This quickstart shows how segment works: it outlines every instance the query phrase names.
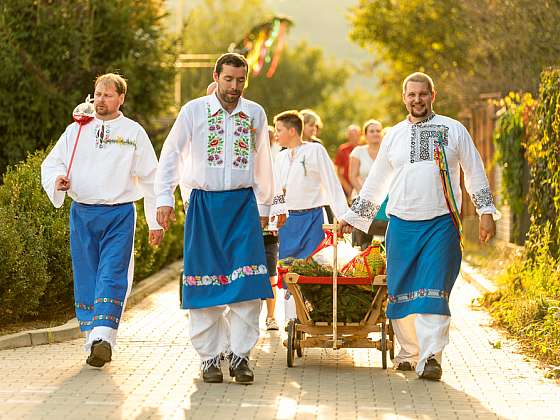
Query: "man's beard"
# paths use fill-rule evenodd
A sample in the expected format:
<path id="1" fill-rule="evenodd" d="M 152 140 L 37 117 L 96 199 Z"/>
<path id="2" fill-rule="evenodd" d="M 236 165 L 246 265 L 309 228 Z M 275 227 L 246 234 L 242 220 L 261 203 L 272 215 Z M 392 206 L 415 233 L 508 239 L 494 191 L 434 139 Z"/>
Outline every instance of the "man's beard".
<path id="1" fill-rule="evenodd" d="M 415 110 L 414 106 L 411 106 L 410 113 L 413 117 L 417 118 L 421 118 L 426 117 L 430 114 L 431 111 L 429 107 L 425 106 L 424 106 L 423 110 L 419 112 Z"/>
<path id="2" fill-rule="evenodd" d="M 241 92 L 237 92 L 234 94 L 228 93 L 219 89 L 218 88 L 218 93 L 219 95 L 221 100 L 226 103 L 236 103 L 239 99 L 241 95 Z"/>
<path id="3" fill-rule="evenodd" d="M 94 106 L 96 114 L 101 115 L 108 115 L 109 113 L 108 108 L 105 106 L 102 107 L 102 108 L 98 105 L 99 106 Z"/>

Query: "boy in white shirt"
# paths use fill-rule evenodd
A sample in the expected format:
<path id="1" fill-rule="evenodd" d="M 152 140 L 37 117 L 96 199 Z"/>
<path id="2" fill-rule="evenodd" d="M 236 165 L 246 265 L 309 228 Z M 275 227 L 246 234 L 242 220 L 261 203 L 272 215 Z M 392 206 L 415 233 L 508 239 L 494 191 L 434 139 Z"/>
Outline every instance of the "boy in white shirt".
<path id="1" fill-rule="evenodd" d="M 345 195 L 326 150 L 320 143 L 306 142 L 302 141 L 303 119 L 299 111 L 285 111 L 274 118 L 276 134 L 279 145 L 287 148 L 278 154 L 274 167 L 282 187 L 285 201 L 289 216 L 285 224 L 279 231 L 279 258 L 283 259 L 288 257 L 303 258 L 310 256 L 324 238 L 324 233 L 322 227 L 324 220 L 323 206 L 328 205 L 332 208 L 336 217 L 341 217 L 348 209 Z"/>

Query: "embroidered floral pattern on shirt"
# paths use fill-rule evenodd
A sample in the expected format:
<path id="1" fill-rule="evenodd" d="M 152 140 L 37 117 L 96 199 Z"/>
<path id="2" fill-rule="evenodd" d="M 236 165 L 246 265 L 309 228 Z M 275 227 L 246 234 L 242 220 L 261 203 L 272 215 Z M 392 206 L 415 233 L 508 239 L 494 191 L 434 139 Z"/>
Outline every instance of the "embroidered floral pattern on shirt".
<path id="1" fill-rule="evenodd" d="M 104 297 L 100 297 L 95 300 L 95 303 L 111 303 L 117 306 L 123 306 L 124 302 L 116 299 Z"/>
<path id="2" fill-rule="evenodd" d="M 106 125 L 102 123 L 97 126 L 95 140 L 96 138 L 96 147 L 100 149 L 102 149 L 110 138 L 111 128 L 109 125 Z"/>
<path id="3" fill-rule="evenodd" d="M 97 126 L 95 140 L 96 138 L 96 148 L 101 149 L 105 147 L 110 144 L 114 144 L 122 146 L 127 146 L 131 147 L 136 148 L 137 144 L 135 139 L 127 138 L 122 137 L 124 136 L 117 136 L 114 138 L 111 137 L 111 128 L 109 125 L 101 124 Z"/>
<path id="4" fill-rule="evenodd" d="M 351 209 L 354 213 L 361 217 L 372 220 L 380 209 L 380 205 L 378 205 L 371 201 L 362 198 L 358 196 L 354 200 L 352 204 Z"/>
<path id="5" fill-rule="evenodd" d="M 224 167 L 224 111 L 221 109 L 212 116 L 210 106 L 208 103 L 207 106 L 208 140 L 207 147 L 207 158 L 208 166 L 213 167 Z"/>
<path id="6" fill-rule="evenodd" d="M 255 130 L 252 126 L 250 118 L 242 112 L 240 112 L 234 115 L 234 129 L 233 156 L 233 160 L 232 162 L 233 168 L 240 169 L 247 169 L 248 167 L 250 152 L 251 152 L 256 150 L 254 134 Z"/>
<path id="7" fill-rule="evenodd" d="M 266 266 L 261 264 L 262 265 L 253 265 L 243 266 L 236 269 L 229 275 L 211 275 L 201 276 L 183 275 L 183 284 L 186 286 L 197 286 L 220 285 L 227 285 L 239 279 L 249 276 L 267 274 L 267 270 Z"/>
<path id="8" fill-rule="evenodd" d="M 494 202 L 493 197 L 489 188 L 488 187 L 484 187 L 477 192 L 471 195 L 472 201 L 476 208 L 476 209 L 480 209 L 486 207 L 494 206 Z"/>
<path id="9" fill-rule="evenodd" d="M 426 289 L 422 288 L 414 291 L 397 295 L 389 295 L 388 298 L 389 302 L 394 304 L 407 303 L 420 298 L 436 298 L 448 300 L 449 298 L 449 293 L 444 290 L 434 289 Z"/>
<path id="10" fill-rule="evenodd" d="M 449 127 L 442 125 L 416 123 L 411 125 L 411 138 L 410 163 L 434 160 L 434 149 L 440 135 L 444 146 L 448 146 L 449 140 Z"/>
<path id="11" fill-rule="evenodd" d="M 94 306 L 93 305 L 89 305 L 81 303 L 75 302 L 75 307 L 76 309 L 87 310 L 93 310 L 94 308 Z"/>
<path id="12" fill-rule="evenodd" d="M 129 146 L 135 148 L 136 148 L 136 140 L 134 139 L 126 138 L 126 139 L 121 136 L 117 136 L 115 139 L 109 138 L 105 139 L 104 143 L 102 144 L 106 145 L 110 144 L 114 144 L 122 146 Z"/>

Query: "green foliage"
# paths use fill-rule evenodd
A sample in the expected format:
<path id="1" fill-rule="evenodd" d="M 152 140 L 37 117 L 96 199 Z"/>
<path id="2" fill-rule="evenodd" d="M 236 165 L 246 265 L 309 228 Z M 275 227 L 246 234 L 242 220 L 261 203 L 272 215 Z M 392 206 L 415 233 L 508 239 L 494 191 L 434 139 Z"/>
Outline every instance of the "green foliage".
<path id="1" fill-rule="evenodd" d="M 498 291 L 484 296 L 483 302 L 497 322 L 518 338 L 525 348 L 541 360 L 549 363 L 560 364 L 560 271 L 557 267 L 560 261 L 552 257 L 549 249 L 551 224 L 541 227 L 533 225 L 531 229 L 530 237 L 538 236 L 540 244 L 532 258 L 527 253 L 513 263 L 501 280 L 501 286 Z"/>
<path id="2" fill-rule="evenodd" d="M 530 136 L 527 145 L 527 156 L 531 170 L 531 177 L 529 193 L 529 212 L 532 224 L 543 227 L 550 223 L 554 225 L 550 234 L 550 254 L 555 258 L 560 257 L 560 105 L 560 69 L 552 69 L 542 72 L 539 101 L 536 111 L 536 123 L 534 129 L 534 135 Z M 539 235 L 534 235 L 528 246 L 530 250 L 540 245 Z"/>
<path id="3" fill-rule="evenodd" d="M 493 138 L 496 149 L 495 158 L 502 168 L 502 195 L 510 207 L 513 214 L 513 224 L 514 242 L 521 243 L 521 225 L 520 220 L 526 208 L 526 200 L 523 182 L 526 162 L 525 153 L 528 117 L 534 110 L 536 103 L 529 92 L 522 96 L 512 92 L 500 101 L 501 108 L 498 115 Z"/>
<path id="4" fill-rule="evenodd" d="M 371 50 L 378 57 L 377 68 L 381 82 L 379 97 L 390 100 L 388 112 L 395 117 L 402 114 L 400 100 L 400 85 L 405 76 L 414 71 L 423 71 L 433 76 L 439 93 L 436 106 L 446 114 L 453 116 L 484 92 L 530 91 L 536 95 L 538 76 L 544 67 L 558 63 L 560 54 L 556 24 L 560 18 L 560 6 L 557 1 L 536 2 L 528 0 L 495 1 L 491 0 L 465 0 L 458 2 L 443 0 L 411 0 L 398 2 L 391 0 L 360 0 L 358 6 L 353 9 L 351 38 L 359 44 Z"/>
<path id="5" fill-rule="evenodd" d="M 0 266 L 0 297 L 2 304 L 0 311 L 0 325 L 34 316 L 42 317 L 66 311 L 73 307 L 73 294 L 72 271 L 69 244 L 69 219 L 70 199 L 66 199 L 64 206 L 60 209 L 54 209 L 40 183 L 40 165 L 46 155 L 46 151 L 39 151 L 29 156 L 27 160 L 9 169 L 4 176 L 4 183 L 0 187 Z M 157 271 L 165 265 L 180 258 L 182 254 L 183 232 L 182 223 L 184 219 L 183 213 L 179 213 L 177 221 L 166 234 L 164 241 L 158 248 L 152 248 L 147 244 L 148 230 L 143 213 L 141 202 L 139 202 L 135 243 L 135 279 L 138 281 Z"/>
<path id="6" fill-rule="evenodd" d="M 326 125 L 320 136 L 329 150 L 333 153 L 338 144 L 344 141 L 346 127 L 353 123 L 360 125 L 369 118 L 381 118 L 380 113 L 374 111 L 383 109 L 380 102 L 374 100 L 372 95 L 363 91 L 349 91 L 346 84 L 351 70 L 338 61 L 325 57 L 321 49 L 310 46 L 303 42 L 295 46 L 289 45 L 283 50 L 277 71 L 271 79 L 263 75 L 251 77 L 244 96 L 259 103 L 265 108 L 270 124 L 274 115 L 285 110 L 311 108 L 317 110 Z M 204 0 L 201 4 L 192 9 L 185 26 L 183 34 L 183 52 L 188 53 L 203 53 L 220 54 L 226 51 L 231 44 L 239 41 L 251 28 L 267 19 L 273 13 L 263 5 L 263 0 L 239 0 L 225 3 L 217 0 Z M 212 69 L 191 68 L 182 71 L 182 96 L 186 101 L 205 94 L 206 88 L 212 80 Z M 208 31 L 212 31 L 212 37 L 208 37 Z"/>
<path id="7" fill-rule="evenodd" d="M 550 69 L 542 73 L 539 102 L 536 108 L 535 122 L 528 118 L 530 135 L 527 136 L 526 154 L 530 167 L 530 187 L 528 196 L 529 212 L 532 222 L 524 250 L 524 256 L 512 265 L 503 279 L 502 286 L 498 292 L 485 296 L 485 303 L 497 321 L 520 339 L 529 350 L 542 360 L 560 365 L 560 190 L 560 69 Z"/>
<path id="8" fill-rule="evenodd" d="M 0 308 L 0 325 L 22 318 L 27 315 L 37 314 L 41 296 L 45 291 L 49 282 L 49 277 L 47 265 L 47 258 L 40 246 L 41 234 L 26 228 L 26 223 L 29 222 L 27 215 L 20 215 L 12 208 L 0 206 L 0 262 L 0 300 L 2 304 Z"/>
<path id="9" fill-rule="evenodd" d="M 3 146 L 0 152 L 0 174 L 8 166 L 25 158 L 27 152 L 46 147 L 57 138 L 71 120 L 71 111 L 93 88 L 93 81 L 97 75 L 111 71 L 121 72 L 129 81 L 129 91 L 123 111 L 129 116 L 142 122 L 150 130 L 149 122 L 168 106 L 173 85 L 174 69 L 168 65 L 174 63 L 174 50 L 163 29 L 163 0 L 134 1 L 84 0 L 39 1 L 31 0 L 3 0 L 0 6 L 0 65 L 0 140 Z"/>

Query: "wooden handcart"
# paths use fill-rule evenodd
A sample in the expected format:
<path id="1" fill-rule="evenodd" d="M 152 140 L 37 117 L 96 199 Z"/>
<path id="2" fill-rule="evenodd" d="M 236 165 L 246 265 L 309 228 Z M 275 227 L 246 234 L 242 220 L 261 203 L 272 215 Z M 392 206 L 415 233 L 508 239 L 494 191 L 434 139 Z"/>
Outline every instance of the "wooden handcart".
<path id="1" fill-rule="evenodd" d="M 287 348 L 287 364 L 289 368 L 294 366 L 295 355 L 302 357 L 305 348 L 330 348 L 337 350 L 344 348 L 374 348 L 381 351 L 383 369 L 387 369 L 387 352 L 394 358 L 393 330 L 385 315 L 387 300 L 386 275 L 376 275 L 373 281 L 369 278 L 340 277 L 337 273 L 337 269 L 333 269 L 333 277 L 309 277 L 289 272 L 284 277 L 284 281 L 295 302 L 297 319 L 289 321 L 287 327 L 288 339 L 283 343 Z M 365 285 L 378 286 L 367 313 L 360 322 L 337 322 L 337 293 L 338 285 Z M 332 319 L 317 321 L 312 319 L 300 287 L 303 284 L 332 284 L 333 290 L 333 304 Z M 331 230 L 333 234 L 333 267 L 337 268 L 337 231 L 340 227 L 336 223 L 323 226 L 325 230 Z M 369 333 L 380 333 L 380 339 L 376 340 L 369 337 Z"/>

